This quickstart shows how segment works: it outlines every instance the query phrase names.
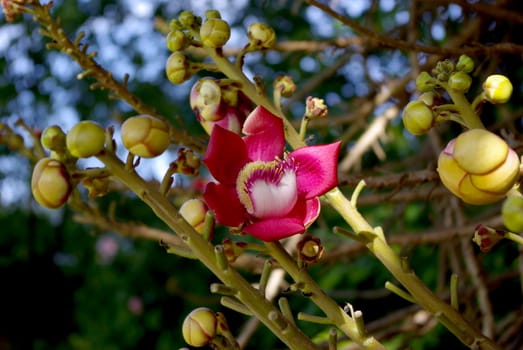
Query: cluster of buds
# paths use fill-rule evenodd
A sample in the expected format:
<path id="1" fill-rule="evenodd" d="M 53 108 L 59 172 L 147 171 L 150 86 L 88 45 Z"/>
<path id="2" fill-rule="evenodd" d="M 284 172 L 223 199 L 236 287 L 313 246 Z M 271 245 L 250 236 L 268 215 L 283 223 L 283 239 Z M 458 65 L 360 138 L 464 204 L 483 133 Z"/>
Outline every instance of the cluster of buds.
<path id="1" fill-rule="evenodd" d="M 518 180 L 520 172 L 520 160 L 515 151 L 511 149 L 503 139 L 489 131 L 482 129 L 473 129 L 463 133 L 456 138 L 450 141 L 440 155 L 438 161 L 438 171 L 442 182 L 451 192 L 467 203 L 479 205 L 491 203 L 502 199 Z"/>
<path id="2" fill-rule="evenodd" d="M 3 9 L 4 14 L 7 22 L 14 22 L 16 18 L 16 17 L 21 16 L 25 10 L 25 6 L 23 5 L 30 3 L 30 1 L 26 0 L 1 0 L 0 4 Z"/>
<path id="3" fill-rule="evenodd" d="M 166 150 L 170 143 L 169 127 L 166 123 L 152 116 L 143 114 L 132 117 L 126 120 L 121 127 L 121 136 L 123 144 L 132 154 L 144 158 L 150 158 L 155 157 L 161 154 Z"/>
<path id="4" fill-rule="evenodd" d="M 253 110 L 253 104 L 233 81 L 226 79 L 218 79 L 207 77 L 198 80 L 191 89 L 190 96 L 190 106 L 196 114 L 198 120 L 208 134 L 211 134 L 214 125 L 219 125 L 224 128 L 233 132 L 240 134 L 244 122 L 247 116 Z"/>

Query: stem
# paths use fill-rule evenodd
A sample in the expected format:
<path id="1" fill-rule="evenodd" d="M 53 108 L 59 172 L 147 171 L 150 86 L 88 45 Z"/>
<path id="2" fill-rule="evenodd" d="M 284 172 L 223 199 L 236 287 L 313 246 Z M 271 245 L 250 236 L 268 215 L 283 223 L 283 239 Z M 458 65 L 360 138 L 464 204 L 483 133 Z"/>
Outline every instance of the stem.
<path id="1" fill-rule="evenodd" d="M 265 298 L 254 288 L 234 269 L 230 266 L 220 266 L 220 259 L 216 259 L 216 248 L 207 241 L 189 224 L 179 215 L 176 207 L 150 184 L 145 181 L 134 172 L 125 169 L 125 164 L 113 154 L 104 151 L 96 156 L 107 168 L 110 172 L 131 190 L 139 196 L 155 213 L 164 222 L 187 244 L 197 258 L 226 285 L 234 288 L 238 291 L 235 296 L 239 300 L 252 311 L 255 316 L 262 322 L 281 340 L 292 349 L 318 349 L 315 344 L 291 322 L 286 322 L 283 330 L 280 323 L 285 319 L 278 309 Z"/>
<path id="2" fill-rule="evenodd" d="M 406 289 L 415 301 L 426 310 L 436 317 L 439 321 L 466 345 L 470 347 L 485 350 L 501 350 L 500 347 L 473 327 L 451 306 L 439 299 L 415 274 L 412 270 L 406 268 L 405 264 L 387 243 L 377 235 L 367 245 L 368 248 Z M 326 194 L 326 196 L 331 204 L 354 230 L 356 234 L 366 232 L 373 232 L 373 228 L 368 223 L 337 187 Z"/>
<path id="3" fill-rule="evenodd" d="M 294 260 L 282 246 L 279 242 L 266 242 L 267 250 L 273 258 L 275 258 L 282 267 L 294 280 L 298 284 L 303 284 L 310 297 L 317 306 L 326 314 L 329 321 L 337 326 L 347 336 L 360 345 L 367 349 L 385 349 L 385 347 L 372 337 L 366 337 L 360 331 L 359 325 L 350 317 L 343 310 L 338 304 L 325 294 L 325 293 L 311 277 L 305 269 L 300 269 Z"/>
<path id="4" fill-rule="evenodd" d="M 454 103 L 457 110 L 460 114 L 462 118 L 465 125 L 470 129 L 478 128 L 479 129 L 485 129 L 485 127 L 467 99 L 463 93 L 455 90 L 445 85 L 441 85 L 443 86 L 451 98 Z"/>

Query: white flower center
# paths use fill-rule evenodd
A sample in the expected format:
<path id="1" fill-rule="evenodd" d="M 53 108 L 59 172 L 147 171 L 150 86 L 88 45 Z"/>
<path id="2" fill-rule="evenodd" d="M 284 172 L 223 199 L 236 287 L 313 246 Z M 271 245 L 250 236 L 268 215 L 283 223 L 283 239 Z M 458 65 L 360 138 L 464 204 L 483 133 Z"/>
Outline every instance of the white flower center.
<path id="1" fill-rule="evenodd" d="M 278 160 L 271 162 L 256 162 L 248 163 L 240 172 L 237 182 L 237 188 L 240 200 L 245 206 L 248 213 L 259 219 L 282 217 L 288 214 L 294 207 L 297 201 L 297 195 L 296 174 L 294 165 L 292 161 L 284 161 Z"/>

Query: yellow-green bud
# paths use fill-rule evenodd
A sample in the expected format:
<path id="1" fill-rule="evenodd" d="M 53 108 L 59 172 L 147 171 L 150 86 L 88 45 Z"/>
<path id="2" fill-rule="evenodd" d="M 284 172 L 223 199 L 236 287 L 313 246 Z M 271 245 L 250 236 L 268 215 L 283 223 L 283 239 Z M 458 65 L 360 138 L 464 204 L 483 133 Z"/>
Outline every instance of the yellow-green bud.
<path id="1" fill-rule="evenodd" d="M 221 19 L 217 18 L 210 18 L 203 23 L 200 29 L 200 38 L 203 45 L 204 46 L 212 48 L 219 48 L 224 46 L 229 39 L 231 33 L 229 24 L 225 21 Z"/>
<path id="2" fill-rule="evenodd" d="M 322 256 L 324 251 L 324 247 L 323 247 L 319 238 L 310 235 L 306 235 L 298 242 L 297 247 L 297 251 L 302 262 L 309 264 L 315 263 L 315 262 L 319 261 Z"/>
<path id="3" fill-rule="evenodd" d="M 183 31 L 179 30 L 174 30 L 169 32 L 166 38 L 166 45 L 169 50 L 173 52 L 182 50 L 188 47 L 190 43 L 189 39 Z"/>
<path id="4" fill-rule="evenodd" d="M 157 156 L 164 152 L 170 144 L 169 129 L 165 122 L 148 115 L 138 115 L 128 119 L 121 125 L 121 136 L 123 144 L 131 153 L 144 158 L 149 158 Z"/>
<path id="5" fill-rule="evenodd" d="M 176 84 L 180 84 L 188 80 L 194 74 L 194 70 L 192 69 L 190 61 L 184 53 L 180 51 L 176 51 L 171 54 L 168 59 L 166 63 L 166 74 L 168 78 L 172 83 Z"/>
<path id="6" fill-rule="evenodd" d="M 498 104 L 505 103 L 510 99 L 513 89 L 513 87 L 510 81 L 507 77 L 503 75 L 495 74 L 496 75 L 491 75 L 484 81 L 483 87 L 485 99 L 494 104 Z"/>
<path id="7" fill-rule="evenodd" d="M 66 136 L 62 129 L 58 125 L 54 125 L 46 128 L 42 133 L 41 138 L 41 142 L 44 147 L 49 150 L 54 151 L 62 151 L 65 149 L 66 141 Z"/>
<path id="8" fill-rule="evenodd" d="M 416 81 L 416 85 L 417 89 L 421 92 L 427 92 L 432 90 L 435 86 L 435 80 L 428 72 L 424 71 L 417 76 Z"/>
<path id="9" fill-rule="evenodd" d="M 33 196 L 38 203 L 46 208 L 55 209 L 64 205 L 67 201 L 72 189 L 70 177 L 65 166 L 60 162 L 51 158 L 43 158 L 38 161 L 33 170 L 31 182 L 31 188 Z"/>
<path id="10" fill-rule="evenodd" d="M 202 347 L 206 345 L 216 336 L 217 330 L 217 318 L 215 313 L 211 310 L 207 308 L 202 307 L 194 310 L 188 314 L 183 323 L 182 330 L 183 337 L 187 344 L 196 347 Z"/>
<path id="11" fill-rule="evenodd" d="M 450 76 L 448 80 L 448 84 L 451 89 L 461 92 L 466 92 L 468 91 L 470 87 L 472 82 L 472 78 L 466 73 L 462 71 L 457 71 Z"/>
<path id="12" fill-rule="evenodd" d="M 287 75 L 283 75 L 285 76 L 279 76 L 274 80 L 273 85 L 275 90 L 279 90 L 281 95 L 282 96 L 287 98 L 292 96 L 296 90 L 296 85 L 293 80 L 291 76 Z"/>
<path id="13" fill-rule="evenodd" d="M 474 61 L 469 56 L 465 55 L 461 55 L 458 60 L 457 64 L 456 65 L 456 70 L 461 71 L 465 73 L 469 73 L 473 71 L 474 67 Z"/>
<path id="14" fill-rule="evenodd" d="M 492 203 L 503 198 L 514 185 L 518 179 L 520 171 L 520 161 L 518 156 L 513 150 L 509 148 L 505 141 L 498 136 L 484 129 L 473 129 L 463 133 L 455 139 L 450 141 L 438 158 L 438 171 L 442 182 L 450 191 L 467 203 L 479 205 Z"/>
<path id="15" fill-rule="evenodd" d="M 214 10 L 210 9 L 212 10 L 207 10 L 205 13 L 205 18 L 207 19 L 211 19 L 215 18 L 217 19 L 221 19 L 221 15 L 219 11 L 218 10 Z"/>
<path id="16" fill-rule="evenodd" d="M 208 209 L 206 205 L 202 200 L 198 199 L 190 199 L 181 206 L 179 210 L 180 215 L 190 224 L 194 227 L 197 232 L 202 233 L 205 226 L 205 219 Z"/>
<path id="17" fill-rule="evenodd" d="M 518 233 L 523 232 L 523 196 L 519 195 L 508 195 L 506 199 L 504 200 L 501 211 L 503 222 L 506 228 L 514 232 Z"/>
<path id="18" fill-rule="evenodd" d="M 183 11 L 179 14 L 178 19 L 178 21 L 180 25 L 184 28 L 189 29 L 194 27 L 194 26 L 199 24 L 199 17 L 195 16 L 191 11 Z"/>
<path id="19" fill-rule="evenodd" d="M 255 48 L 264 49 L 268 49 L 273 47 L 276 41 L 276 36 L 275 32 L 272 27 L 262 23 L 257 22 L 249 25 L 248 30 L 248 38 L 251 45 Z"/>
<path id="20" fill-rule="evenodd" d="M 423 102 L 419 100 L 415 100 L 408 103 L 404 108 L 402 117 L 403 123 L 405 127 L 411 134 L 416 135 L 420 135 L 424 134 L 430 130 L 434 125 L 435 121 L 435 117 L 433 111 Z"/>
<path id="21" fill-rule="evenodd" d="M 86 158 L 95 155 L 104 149 L 105 137 L 105 129 L 96 123 L 91 121 L 82 121 L 74 126 L 66 135 L 66 146 L 72 156 L 79 158 Z"/>

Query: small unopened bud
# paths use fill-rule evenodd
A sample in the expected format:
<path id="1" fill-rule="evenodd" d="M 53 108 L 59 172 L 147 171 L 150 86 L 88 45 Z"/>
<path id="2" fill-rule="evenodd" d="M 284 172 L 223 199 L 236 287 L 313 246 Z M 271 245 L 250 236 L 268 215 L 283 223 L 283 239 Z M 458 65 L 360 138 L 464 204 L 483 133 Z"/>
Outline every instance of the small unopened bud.
<path id="1" fill-rule="evenodd" d="M 169 32 L 166 38 L 166 45 L 169 50 L 173 52 L 180 51 L 188 47 L 190 43 L 190 41 L 186 34 L 183 31 L 179 30 L 174 30 Z"/>
<path id="2" fill-rule="evenodd" d="M 421 135 L 426 133 L 434 126 L 435 122 L 435 117 L 432 109 L 423 102 L 419 100 L 408 102 L 404 109 L 402 117 L 403 123 L 405 127 L 411 134 L 416 135 Z"/>
<path id="3" fill-rule="evenodd" d="M 417 89 L 421 92 L 427 92 L 432 90 L 435 86 L 435 80 L 428 72 L 424 71 L 420 73 L 416 79 L 416 85 Z"/>
<path id="4" fill-rule="evenodd" d="M 176 161 L 178 173 L 186 175 L 194 176 L 198 175 L 201 163 L 200 158 L 196 156 L 192 150 L 184 148 L 180 148 L 178 151 L 178 156 Z"/>
<path id="5" fill-rule="evenodd" d="M 178 19 L 178 23 L 182 26 L 180 27 L 188 29 L 193 28 L 197 25 L 198 25 L 201 19 L 193 14 L 191 11 L 183 11 L 179 14 Z"/>
<path id="6" fill-rule="evenodd" d="M 121 125 L 121 136 L 123 144 L 131 153 L 144 158 L 150 158 L 158 156 L 166 150 L 170 143 L 169 132 L 168 126 L 163 121 L 148 115 L 138 115 L 128 119 Z"/>
<path id="7" fill-rule="evenodd" d="M 275 32 L 273 28 L 265 24 L 257 22 L 249 25 L 248 30 L 248 35 L 249 43 L 252 49 L 269 49 L 273 47 L 276 41 L 276 36 Z"/>
<path id="8" fill-rule="evenodd" d="M 456 65 L 456 69 L 457 71 L 461 71 L 465 73 L 469 73 L 473 71 L 474 67 L 474 61 L 469 56 L 465 55 L 461 55 L 458 60 L 458 61 Z"/>
<path id="9" fill-rule="evenodd" d="M 56 125 L 47 127 L 43 132 L 40 139 L 43 146 L 47 149 L 53 151 L 57 151 L 59 152 L 64 150 L 66 146 L 66 135 L 60 127 Z"/>
<path id="10" fill-rule="evenodd" d="M 310 264 L 317 262 L 323 254 L 324 249 L 319 238 L 314 237 L 307 235 L 298 242 L 297 247 L 297 251 L 299 255 L 300 260 L 305 263 Z"/>
<path id="11" fill-rule="evenodd" d="M 183 323 L 182 328 L 183 337 L 187 344 L 196 347 L 202 347 L 206 345 L 216 336 L 217 330 L 217 320 L 216 315 L 212 310 L 202 307 L 193 310 L 192 312 L 188 314 Z"/>
<path id="12" fill-rule="evenodd" d="M 486 80 L 483 85 L 485 99 L 494 104 L 499 104 L 506 103 L 510 99 L 513 89 L 513 87 L 510 81 L 506 76 L 502 75 L 494 74 L 496 75 L 490 75 Z"/>
<path id="13" fill-rule="evenodd" d="M 180 51 L 176 51 L 171 54 L 168 59 L 166 63 L 166 74 L 168 78 L 172 83 L 176 84 L 180 84 L 186 81 L 193 76 L 197 70 L 193 68 L 189 59 L 184 53 Z"/>
<path id="14" fill-rule="evenodd" d="M 203 46 L 214 48 L 219 48 L 225 45 L 229 39 L 231 33 L 229 24 L 225 21 L 221 19 L 217 18 L 210 18 L 205 21 L 202 25 L 200 29 L 200 38 Z"/>
<path id="15" fill-rule="evenodd" d="M 519 195 L 511 195 L 509 194 L 503 203 L 501 211 L 504 226 L 508 229 L 513 232 L 523 232 L 523 196 Z"/>
<path id="16" fill-rule="evenodd" d="M 55 209 L 64 205 L 67 201 L 72 189 L 70 177 L 65 166 L 60 162 L 54 159 L 48 158 L 43 158 L 38 161 L 33 170 L 31 182 L 31 188 L 33 196 L 38 203 L 46 208 Z"/>
<path id="17" fill-rule="evenodd" d="M 466 73 L 462 71 L 457 71 L 450 76 L 448 82 L 449 87 L 454 90 L 461 92 L 466 92 L 468 91 L 470 87 L 472 82 L 472 78 Z"/>
<path id="18" fill-rule="evenodd" d="M 287 75 L 283 75 L 285 76 L 278 76 L 275 80 L 273 84 L 275 90 L 279 90 L 281 95 L 282 96 L 287 98 L 292 96 L 296 90 L 296 85 L 293 80 L 291 76 Z"/>
<path id="19" fill-rule="evenodd" d="M 497 230 L 493 228 L 480 224 L 476 226 L 473 239 L 473 242 L 477 244 L 483 252 L 489 252 L 498 242 L 504 238 L 505 232 L 501 230 Z"/>
<path id="20" fill-rule="evenodd" d="M 325 118 L 328 113 L 328 108 L 325 104 L 323 99 L 318 98 L 310 96 L 309 95 L 306 99 L 305 113 L 305 117 L 309 119 L 316 119 Z"/>
<path id="21" fill-rule="evenodd" d="M 205 220 L 206 214 L 208 210 L 207 206 L 202 200 L 198 199 L 190 199 L 181 206 L 179 210 L 180 215 L 192 226 L 194 227 L 197 232 L 202 233 L 205 226 Z"/>
<path id="22" fill-rule="evenodd" d="M 105 139 L 105 129 L 96 123 L 91 121 L 82 121 L 74 126 L 66 135 L 66 146 L 72 156 L 79 158 L 87 158 L 95 155 L 104 149 Z"/>

